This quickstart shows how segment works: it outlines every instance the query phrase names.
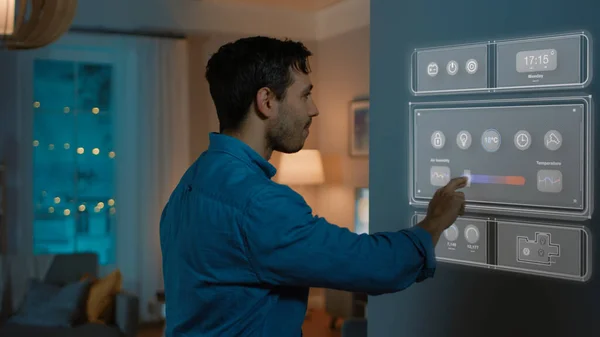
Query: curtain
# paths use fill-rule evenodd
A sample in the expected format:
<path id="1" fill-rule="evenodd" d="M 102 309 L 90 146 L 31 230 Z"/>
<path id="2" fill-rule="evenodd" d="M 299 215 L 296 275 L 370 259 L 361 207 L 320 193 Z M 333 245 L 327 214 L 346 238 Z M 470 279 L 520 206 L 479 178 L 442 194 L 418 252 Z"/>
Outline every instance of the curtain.
<path id="1" fill-rule="evenodd" d="M 0 87 L 12 86 L 17 89 L 13 99 L 0 104 L 0 116 L 14 116 L 1 129 L 9 132 L 0 138 L 11 146 L 0 146 L 0 158 L 9 168 L 7 176 L 11 210 L 8 236 L 20 245 L 15 253 L 29 257 L 33 256 L 32 138 L 33 65 L 36 58 L 79 60 L 110 63 L 114 68 L 112 82 L 115 114 L 114 135 L 117 148 L 115 180 L 117 206 L 115 235 L 116 241 L 116 264 L 101 267 L 101 275 L 111 271 L 116 267 L 122 271 L 125 290 L 138 295 L 140 299 L 140 311 L 142 320 L 153 318 L 147 305 L 156 301 L 156 291 L 163 288 L 162 265 L 159 236 L 159 223 L 162 210 L 170 194 L 189 165 L 190 141 L 189 132 L 188 45 L 186 40 L 97 34 L 69 33 L 47 48 L 20 53 L 15 70 L 0 78 Z M 0 264 L 0 272 L 7 269 Z M 2 275 L 2 282 L 8 278 Z"/>
<path id="2" fill-rule="evenodd" d="M 189 165 L 190 140 L 189 133 L 189 110 L 188 51 L 187 41 L 171 39 L 148 39 L 142 43 L 138 51 L 138 78 L 139 82 L 138 93 L 138 118 L 140 122 L 139 161 L 139 204 L 140 238 L 139 267 L 140 287 L 139 291 L 142 319 L 149 319 L 151 315 L 146 308 L 148 303 L 154 303 L 156 299 L 156 291 L 163 288 L 162 263 L 159 234 L 159 224 L 161 213 L 171 193 Z"/>

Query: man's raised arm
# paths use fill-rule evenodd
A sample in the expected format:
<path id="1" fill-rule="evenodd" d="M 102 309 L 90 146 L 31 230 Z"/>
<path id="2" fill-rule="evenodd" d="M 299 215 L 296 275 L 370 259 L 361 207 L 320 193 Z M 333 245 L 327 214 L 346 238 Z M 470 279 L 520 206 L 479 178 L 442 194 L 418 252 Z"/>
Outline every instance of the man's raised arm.
<path id="1" fill-rule="evenodd" d="M 377 294 L 396 292 L 433 275 L 436 266 L 434 248 L 440 233 L 453 223 L 464 203 L 464 196 L 458 195 L 457 200 L 439 195 L 435 200 L 438 204 L 434 214 L 415 227 L 404 229 L 397 232 L 358 235 L 348 230 L 329 223 L 324 218 L 312 216 L 312 210 L 299 195 L 287 187 L 273 184 L 259 192 L 245 210 L 242 229 L 250 263 L 260 282 L 275 285 L 331 288 L 349 291 Z"/>

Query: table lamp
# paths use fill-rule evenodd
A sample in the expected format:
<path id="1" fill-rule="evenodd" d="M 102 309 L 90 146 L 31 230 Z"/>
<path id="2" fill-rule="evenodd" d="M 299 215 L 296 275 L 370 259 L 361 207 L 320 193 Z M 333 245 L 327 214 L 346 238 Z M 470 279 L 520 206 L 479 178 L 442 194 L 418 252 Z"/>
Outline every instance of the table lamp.
<path id="1" fill-rule="evenodd" d="M 290 154 L 282 154 L 279 165 L 278 172 L 275 179 L 278 183 L 293 186 L 318 185 L 324 183 L 325 177 L 322 159 L 319 150 L 309 149 L 303 149 L 298 152 Z"/>

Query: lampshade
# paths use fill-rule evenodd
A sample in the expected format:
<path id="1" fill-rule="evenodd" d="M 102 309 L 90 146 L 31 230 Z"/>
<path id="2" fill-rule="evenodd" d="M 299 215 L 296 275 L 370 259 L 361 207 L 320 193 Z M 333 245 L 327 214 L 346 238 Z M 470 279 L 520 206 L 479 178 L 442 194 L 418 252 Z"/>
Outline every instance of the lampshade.
<path id="1" fill-rule="evenodd" d="M 43 47 L 55 41 L 68 30 L 75 16 L 77 7 L 77 0 L 0 0 L 0 47 L 4 47 L 11 50 L 20 49 L 34 49 Z"/>
<path id="2" fill-rule="evenodd" d="M 307 149 L 291 154 L 282 154 L 279 165 L 278 172 L 276 176 L 276 181 L 279 183 L 289 185 L 312 185 L 321 184 L 325 181 L 323 165 L 321 155 L 318 150 L 311 150 Z"/>
<path id="3" fill-rule="evenodd" d="M 14 33 L 15 13 L 15 0 L 0 0 L 0 36 L 5 35 L 11 35 Z"/>

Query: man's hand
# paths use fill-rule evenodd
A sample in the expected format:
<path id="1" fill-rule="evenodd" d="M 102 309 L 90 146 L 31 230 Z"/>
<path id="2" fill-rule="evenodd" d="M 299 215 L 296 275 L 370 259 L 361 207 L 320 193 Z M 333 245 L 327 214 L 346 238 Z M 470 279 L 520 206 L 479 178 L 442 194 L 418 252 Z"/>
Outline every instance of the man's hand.
<path id="1" fill-rule="evenodd" d="M 445 186 L 437 190 L 429 204 L 426 217 L 417 225 L 428 231 L 431 235 L 433 240 L 434 246 L 436 245 L 442 232 L 453 224 L 458 216 L 464 214 L 465 204 L 465 197 L 463 192 L 456 191 L 466 186 L 467 182 L 466 176 L 453 179 Z"/>

